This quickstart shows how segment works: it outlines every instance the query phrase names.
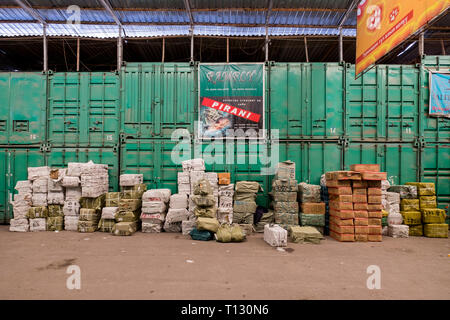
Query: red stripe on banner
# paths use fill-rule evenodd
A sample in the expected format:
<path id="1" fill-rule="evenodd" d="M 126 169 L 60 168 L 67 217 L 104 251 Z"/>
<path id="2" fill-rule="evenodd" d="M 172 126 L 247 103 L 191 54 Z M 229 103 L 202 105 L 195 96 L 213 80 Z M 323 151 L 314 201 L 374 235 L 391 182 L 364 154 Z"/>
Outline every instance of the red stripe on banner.
<path id="1" fill-rule="evenodd" d="M 261 115 L 256 113 L 251 112 L 247 110 L 232 106 L 229 105 L 209 98 L 203 98 L 201 105 L 212 108 L 221 111 L 226 112 L 235 116 L 239 117 L 255 122 L 259 122 Z"/>

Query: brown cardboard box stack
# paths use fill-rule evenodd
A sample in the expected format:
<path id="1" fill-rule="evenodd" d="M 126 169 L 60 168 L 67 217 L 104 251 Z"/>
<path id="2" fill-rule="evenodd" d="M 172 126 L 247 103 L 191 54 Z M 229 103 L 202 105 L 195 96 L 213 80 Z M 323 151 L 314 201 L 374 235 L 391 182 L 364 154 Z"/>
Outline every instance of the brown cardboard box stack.
<path id="1" fill-rule="evenodd" d="M 350 167 L 351 171 L 335 171 L 326 173 L 326 182 L 328 189 L 330 201 L 329 203 L 330 211 L 330 236 L 339 241 L 382 241 L 382 228 L 381 224 L 382 212 L 381 204 L 382 198 L 381 181 L 386 179 L 386 173 L 379 171 L 379 165 L 367 164 L 357 164 Z"/>

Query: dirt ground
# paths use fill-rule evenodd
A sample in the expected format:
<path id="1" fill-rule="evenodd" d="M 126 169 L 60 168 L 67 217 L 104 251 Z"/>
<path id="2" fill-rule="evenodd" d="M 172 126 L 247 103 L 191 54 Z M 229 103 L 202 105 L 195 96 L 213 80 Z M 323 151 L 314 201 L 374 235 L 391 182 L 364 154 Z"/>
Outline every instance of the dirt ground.
<path id="1" fill-rule="evenodd" d="M 285 251 L 279 251 L 263 242 L 262 234 L 254 234 L 244 243 L 224 243 L 195 241 L 180 234 L 167 233 L 157 234 L 146 234 L 139 232 L 130 237 L 119 237 L 99 232 L 94 233 L 60 232 L 14 233 L 8 231 L 8 226 L 0 226 L 0 299 L 332 299 L 450 299 L 450 239 L 433 239 L 422 237 L 399 239 L 384 237 L 382 243 L 340 243 L 328 237 L 319 245 L 290 243 Z M 65 282 L 69 276 L 66 272 L 68 265 L 79 265 L 81 272 L 81 290 L 68 290 Z M 367 269 L 368 265 L 378 265 L 381 271 L 381 289 L 368 290 L 366 283 L 368 276 Z"/>

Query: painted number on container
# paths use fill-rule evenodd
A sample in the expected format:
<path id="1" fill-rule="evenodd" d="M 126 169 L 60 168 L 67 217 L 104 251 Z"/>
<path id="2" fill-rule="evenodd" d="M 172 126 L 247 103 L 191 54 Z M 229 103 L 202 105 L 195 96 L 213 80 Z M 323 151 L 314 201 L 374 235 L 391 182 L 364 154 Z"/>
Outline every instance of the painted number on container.
<path id="1" fill-rule="evenodd" d="M 113 136 L 110 134 L 111 135 L 106 135 L 106 139 L 109 141 L 112 141 L 113 140 Z"/>

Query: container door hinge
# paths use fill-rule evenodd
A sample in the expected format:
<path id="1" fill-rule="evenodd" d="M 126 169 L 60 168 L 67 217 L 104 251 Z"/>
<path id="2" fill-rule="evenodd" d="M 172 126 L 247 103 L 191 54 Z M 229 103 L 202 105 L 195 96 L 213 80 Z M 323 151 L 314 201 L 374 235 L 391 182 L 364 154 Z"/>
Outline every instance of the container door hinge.
<path id="1" fill-rule="evenodd" d="M 419 137 L 415 139 L 414 143 L 414 147 L 422 149 L 426 146 L 426 143 L 423 137 Z"/>
<path id="2" fill-rule="evenodd" d="M 41 144 L 40 147 L 40 151 L 45 152 L 50 152 L 51 150 L 52 145 L 49 143 L 43 143 L 45 144 Z"/>
<path id="3" fill-rule="evenodd" d="M 344 146 L 342 147 L 347 148 L 349 144 L 349 140 L 348 137 L 340 136 L 338 142 L 338 144 Z"/>
<path id="4" fill-rule="evenodd" d="M 113 152 L 118 152 L 119 148 L 119 144 L 115 144 L 113 147 Z"/>

